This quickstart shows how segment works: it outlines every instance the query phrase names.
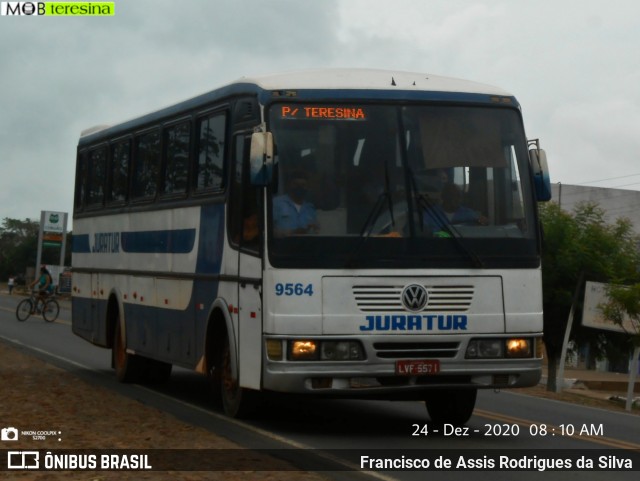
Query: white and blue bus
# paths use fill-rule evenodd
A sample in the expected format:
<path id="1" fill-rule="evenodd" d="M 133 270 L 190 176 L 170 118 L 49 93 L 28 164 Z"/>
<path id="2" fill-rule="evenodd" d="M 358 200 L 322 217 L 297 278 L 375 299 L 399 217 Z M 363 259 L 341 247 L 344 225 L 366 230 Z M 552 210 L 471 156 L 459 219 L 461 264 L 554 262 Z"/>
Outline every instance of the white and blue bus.
<path id="1" fill-rule="evenodd" d="M 512 95 L 492 86 L 423 74 L 367 70 L 317 70 L 243 79 L 181 103 L 120 124 L 83 131 L 78 147 L 73 234 L 72 331 L 95 345 L 111 348 L 116 375 L 122 382 L 166 381 L 174 364 L 206 374 L 227 414 L 240 417 L 254 407 L 261 391 L 336 397 L 424 400 L 432 421 L 464 424 L 473 412 L 477 390 L 533 386 L 541 376 L 542 305 L 540 239 L 536 202 L 550 199 L 545 152 L 525 137 L 520 106 Z"/>

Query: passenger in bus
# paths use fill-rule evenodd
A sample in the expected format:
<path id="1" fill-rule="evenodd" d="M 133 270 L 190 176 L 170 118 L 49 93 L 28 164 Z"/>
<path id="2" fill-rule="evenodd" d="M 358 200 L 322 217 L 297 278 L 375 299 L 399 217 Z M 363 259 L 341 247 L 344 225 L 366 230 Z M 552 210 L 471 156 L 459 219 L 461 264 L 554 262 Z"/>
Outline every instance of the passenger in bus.
<path id="1" fill-rule="evenodd" d="M 317 221 L 317 217 L 316 210 L 313 204 L 306 200 L 308 192 L 308 177 L 305 171 L 297 170 L 290 175 L 286 184 L 285 194 L 275 197 L 273 201 L 273 219 L 275 236 L 280 237 L 301 234 L 308 234 L 317 233 L 319 228 Z"/>
<path id="2" fill-rule="evenodd" d="M 244 242 L 251 242 L 257 240 L 260 232 L 259 230 L 258 219 L 257 213 L 252 213 L 246 217 L 243 222 L 243 230 L 242 237 Z"/>
<path id="3" fill-rule="evenodd" d="M 466 206 L 462 205 L 462 193 L 459 187 L 454 183 L 448 183 L 443 188 L 441 192 L 441 203 L 432 205 L 425 211 L 424 218 L 425 225 L 429 227 L 433 233 L 447 232 L 447 225 L 488 225 L 488 219 L 480 213 Z"/>

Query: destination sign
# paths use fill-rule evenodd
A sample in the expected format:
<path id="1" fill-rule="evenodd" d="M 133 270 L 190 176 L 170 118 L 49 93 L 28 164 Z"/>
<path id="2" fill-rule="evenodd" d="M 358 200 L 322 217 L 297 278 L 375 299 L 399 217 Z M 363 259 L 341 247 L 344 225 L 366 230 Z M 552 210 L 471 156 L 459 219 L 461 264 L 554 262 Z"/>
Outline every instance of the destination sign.
<path id="1" fill-rule="evenodd" d="M 277 114 L 280 119 L 311 119 L 334 120 L 354 120 L 358 121 L 367 120 L 368 116 L 365 108 L 356 106 L 334 105 L 315 105 L 295 104 L 293 105 L 277 105 L 276 110 Z"/>

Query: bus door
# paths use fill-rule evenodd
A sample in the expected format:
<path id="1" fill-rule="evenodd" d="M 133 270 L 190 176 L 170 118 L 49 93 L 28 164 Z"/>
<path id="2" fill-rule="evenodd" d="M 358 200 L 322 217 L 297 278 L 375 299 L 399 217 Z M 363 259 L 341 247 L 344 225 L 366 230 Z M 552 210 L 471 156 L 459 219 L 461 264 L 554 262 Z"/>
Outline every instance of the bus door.
<path id="1" fill-rule="evenodd" d="M 232 196 L 230 210 L 232 219 L 230 223 L 231 237 L 236 241 L 238 250 L 238 292 L 237 343 L 238 363 L 240 371 L 240 387 L 259 389 L 261 384 L 262 348 L 262 303 L 261 299 L 262 281 L 262 263 L 260 255 L 260 247 L 262 236 L 260 226 L 262 222 L 259 207 L 262 203 L 259 196 L 260 190 L 249 184 L 249 164 L 250 134 L 238 134 L 234 140 L 234 156 L 235 172 L 233 177 Z"/>

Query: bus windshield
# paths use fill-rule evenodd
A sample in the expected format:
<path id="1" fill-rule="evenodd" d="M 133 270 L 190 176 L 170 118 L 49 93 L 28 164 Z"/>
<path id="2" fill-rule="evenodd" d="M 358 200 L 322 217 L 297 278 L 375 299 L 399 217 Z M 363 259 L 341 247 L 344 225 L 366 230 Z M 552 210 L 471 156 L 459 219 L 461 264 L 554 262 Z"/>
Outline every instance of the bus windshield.
<path id="1" fill-rule="evenodd" d="M 271 106 L 269 120 L 276 147 L 276 172 L 268 197 L 268 237 L 270 262 L 277 267 L 360 267 L 364 268 L 475 267 L 525 268 L 539 266 L 538 243 L 524 132 L 519 112 L 515 108 L 446 105 L 296 104 L 279 103 Z"/>

